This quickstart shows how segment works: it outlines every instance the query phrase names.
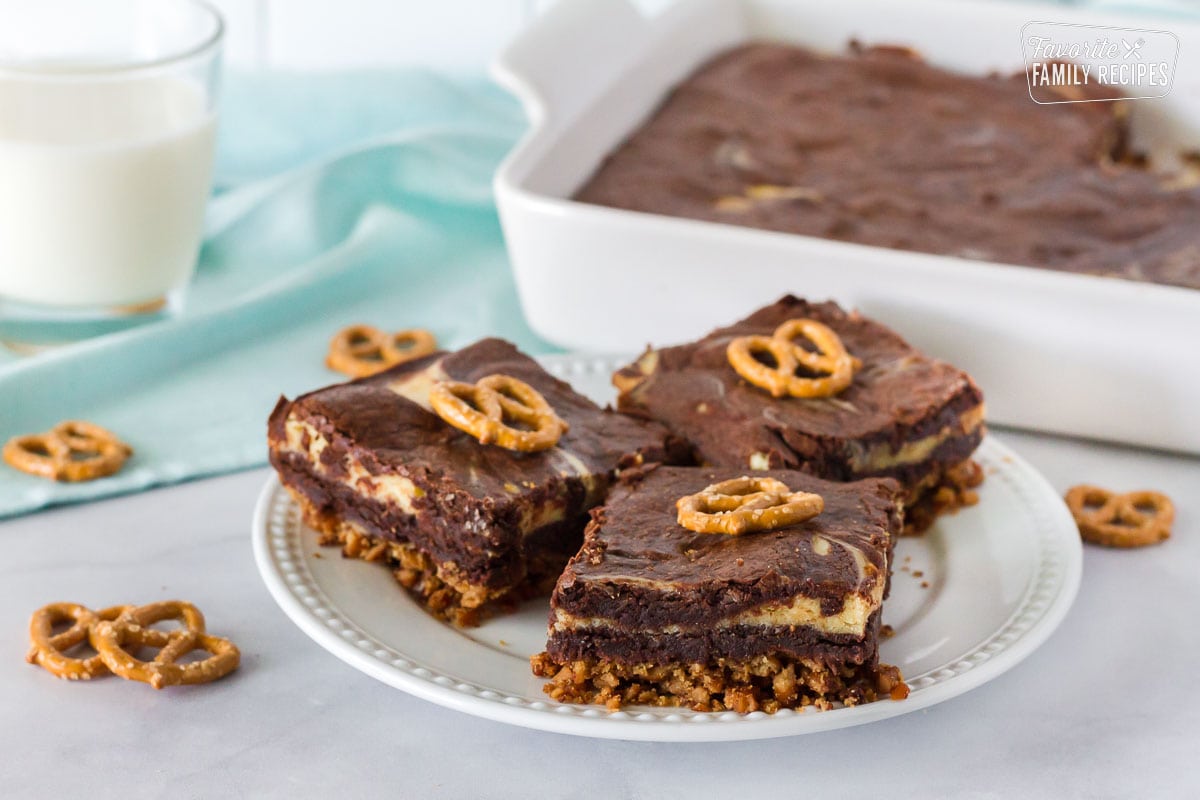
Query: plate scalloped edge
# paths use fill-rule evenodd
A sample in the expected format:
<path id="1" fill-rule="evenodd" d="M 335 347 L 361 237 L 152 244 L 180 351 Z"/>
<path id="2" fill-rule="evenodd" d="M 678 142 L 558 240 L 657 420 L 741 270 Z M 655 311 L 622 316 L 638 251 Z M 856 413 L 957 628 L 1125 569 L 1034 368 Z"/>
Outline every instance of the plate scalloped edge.
<path id="1" fill-rule="evenodd" d="M 1031 578 L 1014 612 L 989 637 L 945 664 L 906 679 L 913 691 L 904 702 L 883 701 L 823 712 L 811 709 L 742 715 L 732 712 L 706 713 L 677 708 L 633 708 L 612 713 L 596 706 L 569 705 L 462 682 L 440 673 L 434 665 L 418 663 L 367 633 L 343 614 L 319 586 L 307 566 L 299 534 L 302 529 L 299 507 L 272 475 L 260 495 L 254 515 L 253 546 L 256 564 L 271 595 L 289 618 L 322 647 L 355 668 L 383 682 L 434 703 L 488 719 L 548 731 L 589 737 L 655 741 L 718 741 L 769 738 L 817 732 L 862 724 L 919 710 L 970 691 L 1013 667 L 1039 647 L 1061 623 L 1076 596 L 1082 572 L 1082 550 L 1074 525 L 1064 505 L 1037 502 L 1035 495 L 1058 497 L 1043 477 L 990 434 L 974 456 L 989 473 L 988 480 L 1006 481 L 1035 515 L 1038 548 Z M 565 355 L 542 357 L 545 368 L 564 380 L 611 374 L 619 358 Z"/>

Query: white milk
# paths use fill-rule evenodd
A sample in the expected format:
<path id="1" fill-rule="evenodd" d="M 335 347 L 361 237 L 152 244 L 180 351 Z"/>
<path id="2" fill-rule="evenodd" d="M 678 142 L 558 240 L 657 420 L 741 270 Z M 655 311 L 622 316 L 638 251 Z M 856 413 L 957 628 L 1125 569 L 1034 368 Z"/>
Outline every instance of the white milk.
<path id="1" fill-rule="evenodd" d="M 0 298 L 56 306 L 99 306 L 133 304 L 153 300 L 186 283 L 194 268 L 210 182 L 216 121 L 207 110 L 201 88 L 176 78 L 152 78 L 77 82 L 0 77 Z"/>

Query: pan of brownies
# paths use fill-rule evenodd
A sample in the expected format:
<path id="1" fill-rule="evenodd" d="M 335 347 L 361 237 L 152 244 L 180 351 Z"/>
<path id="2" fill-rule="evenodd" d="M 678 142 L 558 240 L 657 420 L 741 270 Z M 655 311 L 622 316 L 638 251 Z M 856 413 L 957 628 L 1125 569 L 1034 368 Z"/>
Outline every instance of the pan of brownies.
<path id="1" fill-rule="evenodd" d="M 1094 85 L 1074 99 L 1098 101 L 1046 104 L 1026 83 L 1019 31 L 1030 20 L 1167 29 L 1185 38 L 1200 29 L 1175 20 L 1129 19 L 1057 7 L 961 2 L 793 4 L 760 0 L 687 0 L 650 19 L 623 2 L 583 0 L 552 8 L 500 57 L 493 72 L 525 105 L 532 127 L 496 174 L 495 192 L 525 315 L 541 336 L 577 351 L 618 352 L 701 336 L 716 322 L 731 323 L 786 292 L 834 301 L 896 324 L 914 344 L 963 367 L 989 389 L 989 416 L 998 423 L 1200 454 L 1200 385 L 1194 349 L 1200 331 L 1200 61 L 1181 50 L 1168 97 L 1125 101 L 1116 89 Z"/>

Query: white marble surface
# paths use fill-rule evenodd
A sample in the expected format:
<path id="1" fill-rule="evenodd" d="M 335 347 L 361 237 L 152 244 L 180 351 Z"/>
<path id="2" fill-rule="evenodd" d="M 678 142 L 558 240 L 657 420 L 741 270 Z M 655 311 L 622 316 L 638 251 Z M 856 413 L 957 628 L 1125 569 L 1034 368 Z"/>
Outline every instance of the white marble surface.
<path id="1" fill-rule="evenodd" d="M 249 545 L 250 511 L 267 472 L 260 470 L 0 523 L 0 795 L 6 797 L 210 797 L 683 798 L 757 796 L 1006 797 L 1200 797 L 1200 693 L 1195 676 L 1200 654 L 1200 593 L 1195 582 L 1200 549 L 1200 460 L 1008 432 L 1000 433 L 1060 489 L 1084 481 L 1120 488 L 1157 488 L 1172 495 L 1180 508 L 1174 538 L 1160 546 L 1125 553 L 1086 547 L 1083 584 L 1076 605 L 1053 638 L 1022 665 L 984 687 L 931 709 L 859 728 L 775 741 L 701 745 L 607 742 L 558 736 L 487 722 L 417 700 L 357 673 L 309 641 L 275 606 L 257 577 Z M 243 668 L 213 686 L 158 691 L 113 679 L 78 685 L 54 679 L 23 662 L 28 614 L 46 602 L 69 599 L 95 606 L 175 597 L 190 599 L 206 611 L 211 631 L 234 638 L 243 648 Z"/>

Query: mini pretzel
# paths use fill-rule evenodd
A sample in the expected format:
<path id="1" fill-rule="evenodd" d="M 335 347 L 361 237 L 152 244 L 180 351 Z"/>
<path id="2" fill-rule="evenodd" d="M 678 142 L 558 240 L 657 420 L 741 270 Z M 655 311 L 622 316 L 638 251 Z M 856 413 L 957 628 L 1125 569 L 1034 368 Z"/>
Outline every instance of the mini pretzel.
<path id="1" fill-rule="evenodd" d="M 754 335 L 735 338 L 727 346 L 727 358 L 734 370 L 749 383 L 767 390 L 775 397 L 787 395 L 801 398 L 824 397 L 836 394 L 850 385 L 859 362 L 848 353 L 838 335 L 826 325 L 810 319 L 792 319 L 781 324 L 770 336 Z M 812 352 L 794 341 L 800 335 L 817 347 Z M 754 357 L 760 353 L 769 354 L 776 363 L 771 367 Z M 816 377 L 801 377 L 795 374 L 801 366 Z"/>
<path id="2" fill-rule="evenodd" d="M 1110 547 L 1129 548 L 1150 545 L 1169 538 L 1175 512 L 1173 503 L 1166 495 L 1152 491 L 1137 491 L 1120 494 L 1095 486 L 1083 485 L 1070 488 L 1065 499 L 1085 541 Z"/>
<path id="3" fill-rule="evenodd" d="M 147 683 L 157 689 L 173 685 L 206 683 L 217 679 L 236 669 L 240 661 L 240 652 L 232 641 L 206 634 L 203 615 L 194 605 L 180 601 L 163 601 L 123 612 L 113 621 L 99 621 L 91 629 L 89 640 L 109 670 L 123 678 Z M 142 661 L 127 650 L 129 646 L 160 648 L 153 661 Z M 173 618 L 184 623 L 184 629 L 162 631 L 149 627 L 155 623 Z M 209 658 L 184 664 L 177 663 L 179 659 L 197 649 L 210 653 Z"/>
<path id="4" fill-rule="evenodd" d="M 90 628 L 101 620 L 112 620 L 127 610 L 128 606 L 116 606 L 96 612 L 75 603 L 56 603 L 45 606 L 34 613 L 30 621 L 30 635 L 32 646 L 26 657 L 27 662 L 39 665 L 57 677 L 69 680 L 89 680 L 97 676 L 106 675 L 109 671 L 98 654 L 82 659 L 69 656 L 65 652 L 87 641 Z M 57 634 L 52 633 L 54 624 L 68 620 L 73 622 L 70 628 Z"/>
<path id="5" fill-rule="evenodd" d="M 524 382 L 507 375 L 494 374 L 482 378 L 474 384 L 452 381 L 442 381 L 434 384 L 429 395 L 430 406 L 447 423 L 477 438 L 481 444 L 493 444 L 511 450 L 527 452 L 541 451 L 553 447 L 568 427 L 539 392 Z M 507 418 L 523 426 L 518 428 L 505 423 Z"/>
<path id="6" fill-rule="evenodd" d="M 678 513 L 677 520 L 681 526 L 698 533 L 716 533 L 736 536 L 753 531 L 773 530 L 802 522 L 815 517 L 823 511 L 823 498 L 815 493 L 792 492 L 786 484 L 773 478 L 744 476 L 712 484 L 700 492 L 679 499 L 676 504 Z"/>
<path id="7" fill-rule="evenodd" d="M 338 332 L 331 341 L 326 363 L 328 367 L 354 378 L 366 377 L 398 364 L 434 353 L 437 349 L 437 342 L 432 333 L 423 329 L 409 329 L 389 334 L 367 325 L 352 325 Z"/>
<path id="8" fill-rule="evenodd" d="M 106 476 L 117 472 L 132 453 L 132 449 L 109 431 L 97 425 L 82 421 L 63 421 L 47 432 L 14 437 L 7 442 L 3 450 L 3 458 L 10 466 L 27 473 L 59 481 L 84 481 Z"/>

